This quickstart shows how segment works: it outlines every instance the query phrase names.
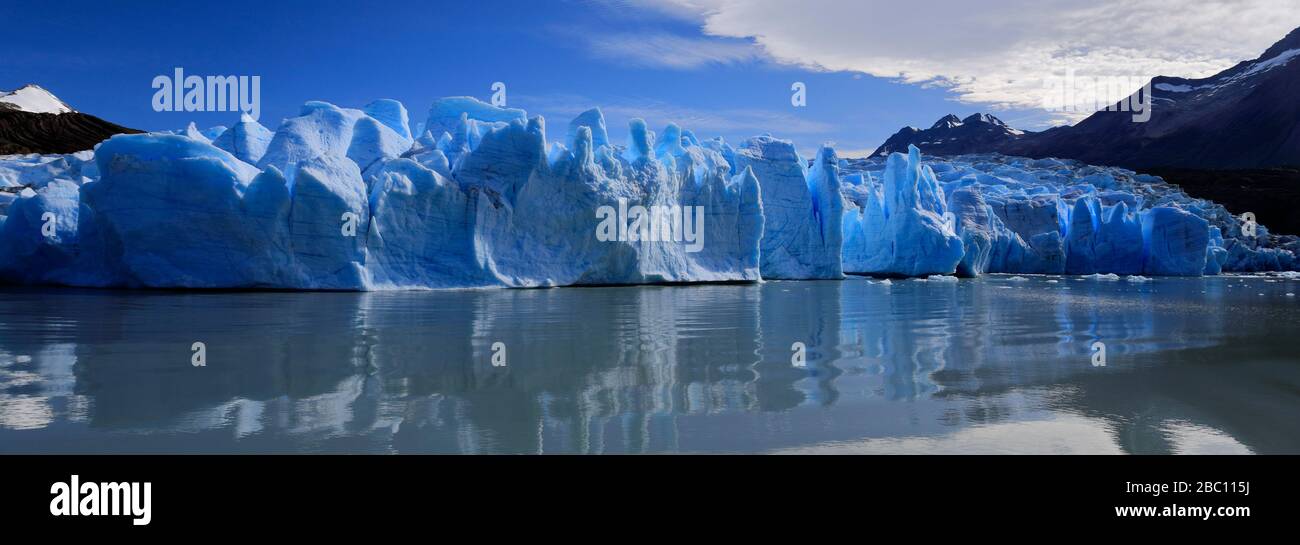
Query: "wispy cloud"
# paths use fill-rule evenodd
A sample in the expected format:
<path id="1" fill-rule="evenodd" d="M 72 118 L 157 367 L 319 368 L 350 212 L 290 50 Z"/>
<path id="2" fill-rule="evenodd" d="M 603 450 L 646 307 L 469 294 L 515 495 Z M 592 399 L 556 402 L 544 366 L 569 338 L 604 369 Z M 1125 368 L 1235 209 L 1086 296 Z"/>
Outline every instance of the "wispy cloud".
<path id="1" fill-rule="evenodd" d="M 592 33 L 584 31 L 572 33 L 584 36 L 583 50 L 593 57 L 631 67 L 689 70 L 713 66 L 741 64 L 766 60 L 763 50 L 749 40 L 706 37 L 693 37 L 658 31 Z"/>
<path id="2" fill-rule="evenodd" d="M 841 2 L 825 0 L 656 0 L 654 5 L 638 0 L 622 1 L 677 18 L 693 18 L 707 37 L 751 41 L 762 49 L 764 58 L 817 70 L 860 72 L 912 84 L 939 86 L 950 89 L 959 101 L 1005 109 L 1031 109 L 1043 107 L 1048 79 L 1072 71 L 1076 77 L 1147 78 L 1159 74 L 1201 78 L 1255 56 L 1300 23 L 1300 13 L 1294 0 L 992 0 L 985 2 L 938 0 L 902 5 L 892 0 Z"/>

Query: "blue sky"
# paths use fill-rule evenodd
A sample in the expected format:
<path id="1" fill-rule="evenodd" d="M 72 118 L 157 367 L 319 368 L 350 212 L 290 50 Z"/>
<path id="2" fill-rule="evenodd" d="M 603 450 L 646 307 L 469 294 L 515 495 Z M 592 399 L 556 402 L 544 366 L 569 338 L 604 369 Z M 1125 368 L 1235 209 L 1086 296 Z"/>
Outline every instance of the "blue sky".
<path id="1" fill-rule="evenodd" d="M 941 0 L 904 12 L 897 2 L 785 2 L 777 0 L 623 0 L 324 2 L 271 1 L 249 2 L 40 2 L 21 7 L 2 0 L 0 10 L 9 20 L 0 41 L 0 90 L 34 82 L 50 90 L 74 108 L 144 130 L 175 129 L 195 120 L 201 127 L 237 121 L 230 113 L 153 112 L 151 80 L 180 66 L 190 75 L 261 75 L 261 121 L 272 129 L 309 99 L 357 108 L 376 98 L 396 98 L 408 106 L 413 124 L 424 119 L 429 102 L 438 96 L 467 95 L 488 99 L 493 81 L 507 84 L 508 105 L 546 116 L 554 140 L 575 113 L 595 105 L 605 109 L 614 141 L 623 142 L 628 117 L 643 117 L 656 129 L 673 120 L 705 137 L 720 135 L 732 142 L 763 132 L 795 140 L 802 151 L 833 141 L 845 156 L 868 151 L 904 125 L 927 126 L 943 115 L 991 111 L 1018 128 L 1042 128 L 1061 121 L 1034 107 L 1047 59 L 1067 60 L 1070 67 L 1102 73 L 1206 75 L 1256 54 L 1300 23 L 1300 15 L 1280 2 L 1253 0 L 1227 4 L 1242 22 L 1225 27 L 1219 1 L 1198 1 L 1195 15 L 1174 9 L 1175 0 L 1126 3 L 1116 11 L 1138 19 L 1134 24 L 1098 19 L 1092 2 L 996 0 L 968 9 L 966 3 Z M 790 85 L 797 80 L 807 85 L 807 108 L 790 106 Z M 1155 32 L 1141 19 L 1161 18 L 1163 31 Z"/>

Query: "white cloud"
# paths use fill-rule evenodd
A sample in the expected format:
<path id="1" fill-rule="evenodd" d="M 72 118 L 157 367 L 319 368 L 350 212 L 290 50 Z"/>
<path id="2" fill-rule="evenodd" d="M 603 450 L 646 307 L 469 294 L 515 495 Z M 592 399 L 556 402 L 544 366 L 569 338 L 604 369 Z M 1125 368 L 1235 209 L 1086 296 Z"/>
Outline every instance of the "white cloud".
<path id="1" fill-rule="evenodd" d="M 659 13 L 697 21 L 706 36 L 755 42 L 767 56 L 779 62 L 821 70 L 861 72 L 913 84 L 949 87 L 960 102 L 990 105 L 995 108 L 1040 108 L 1045 102 L 1046 80 L 1072 70 L 1076 77 L 1150 77 L 1158 74 L 1200 78 L 1257 56 L 1300 23 L 1297 0 L 992 0 L 988 1 L 948 0 L 905 3 L 889 0 L 835 2 L 826 0 L 658 0 L 654 2 L 630 1 Z M 720 54 L 725 60 L 740 54 L 734 51 Z"/>
<path id="2" fill-rule="evenodd" d="M 675 69 L 692 69 L 716 65 L 726 65 L 763 60 L 762 50 L 747 41 L 682 36 L 669 33 L 639 33 L 615 33 L 586 35 L 586 50 L 595 57 L 618 62 L 623 65 L 639 67 L 661 67 Z"/>

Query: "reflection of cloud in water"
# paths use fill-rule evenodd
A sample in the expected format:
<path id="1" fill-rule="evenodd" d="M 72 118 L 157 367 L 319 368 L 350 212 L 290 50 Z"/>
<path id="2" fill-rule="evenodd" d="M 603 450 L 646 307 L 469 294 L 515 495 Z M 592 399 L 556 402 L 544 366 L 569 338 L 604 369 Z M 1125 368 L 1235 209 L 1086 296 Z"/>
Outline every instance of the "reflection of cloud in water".
<path id="1" fill-rule="evenodd" d="M 0 428 L 19 429 L 40 429 L 54 422 L 58 415 L 71 421 L 81 421 L 85 419 L 87 406 L 85 397 L 73 395 L 72 388 L 74 381 L 73 369 L 76 362 L 73 344 L 61 343 L 40 347 L 25 347 L 21 344 L 12 347 L 13 353 L 0 346 Z M 23 353 L 33 349 L 32 353 Z"/>
<path id="2" fill-rule="evenodd" d="M 1172 436 L 1172 441 L 1175 445 L 1174 452 L 1178 454 L 1197 454 L 1201 455 L 1212 454 L 1216 455 L 1227 454 L 1251 454 L 1252 450 L 1221 431 L 1209 427 L 1181 421 L 1173 421 L 1166 424 L 1166 428 Z"/>
<path id="3" fill-rule="evenodd" d="M 17 430 L 44 428 L 53 421 L 54 413 L 46 398 L 33 396 L 20 396 L 5 395 L 0 397 L 0 426 Z"/>
<path id="4" fill-rule="evenodd" d="M 1050 420 L 1005 422 L 991 425 L 963 428 L 944 436 L 898 437 L 874 438 L 852 441 L 832 442 L 774 450 L 775 454 L 1123 454 L 1113 442 L 1107 430 L 1088 419 L 1066 414 Z"/>

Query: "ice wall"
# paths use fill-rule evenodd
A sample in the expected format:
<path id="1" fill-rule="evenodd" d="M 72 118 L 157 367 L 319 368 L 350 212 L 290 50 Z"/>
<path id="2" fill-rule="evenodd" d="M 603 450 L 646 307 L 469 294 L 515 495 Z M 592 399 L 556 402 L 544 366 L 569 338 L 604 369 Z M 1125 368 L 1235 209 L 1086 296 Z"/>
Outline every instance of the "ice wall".
<path id="1" fill-rule="evenodd" d="M 626 131 L 612 136 L 600 109 L 586 110 L 566 125 L 562 141 L 548 140 L 545 119 L 461 96 L 435 101 L 418 137 L 410 128 L 408 110 L 395 100 L 377 100 L 358 110 L 312 101 L 272 132 L 246 116 L 229 128 L 115 136 L 89 152 L 58 156 L 0 157 L 0 279 L 10 282 L 83 286 L 356 290 L 590 285 L 842 278 L 844 273 L 899 276 L 1002 273 L 1196 275 L 1233 271 L 1295 269 L 1300 240 L 1270 234 L 1262 225 L 1252 233 L 1219 205 L 1187 196 L 1158 178 L 1067 161 L 977 155 L 924 160 L 916 149 L 884 158 L 842 159 L 828 146 L 806 161 L 791 142 L 763 134 L 733 148 L 720 138 L 704 140 L 673 123 L 654 133 L 643 120 L 632 119 Z"/>

